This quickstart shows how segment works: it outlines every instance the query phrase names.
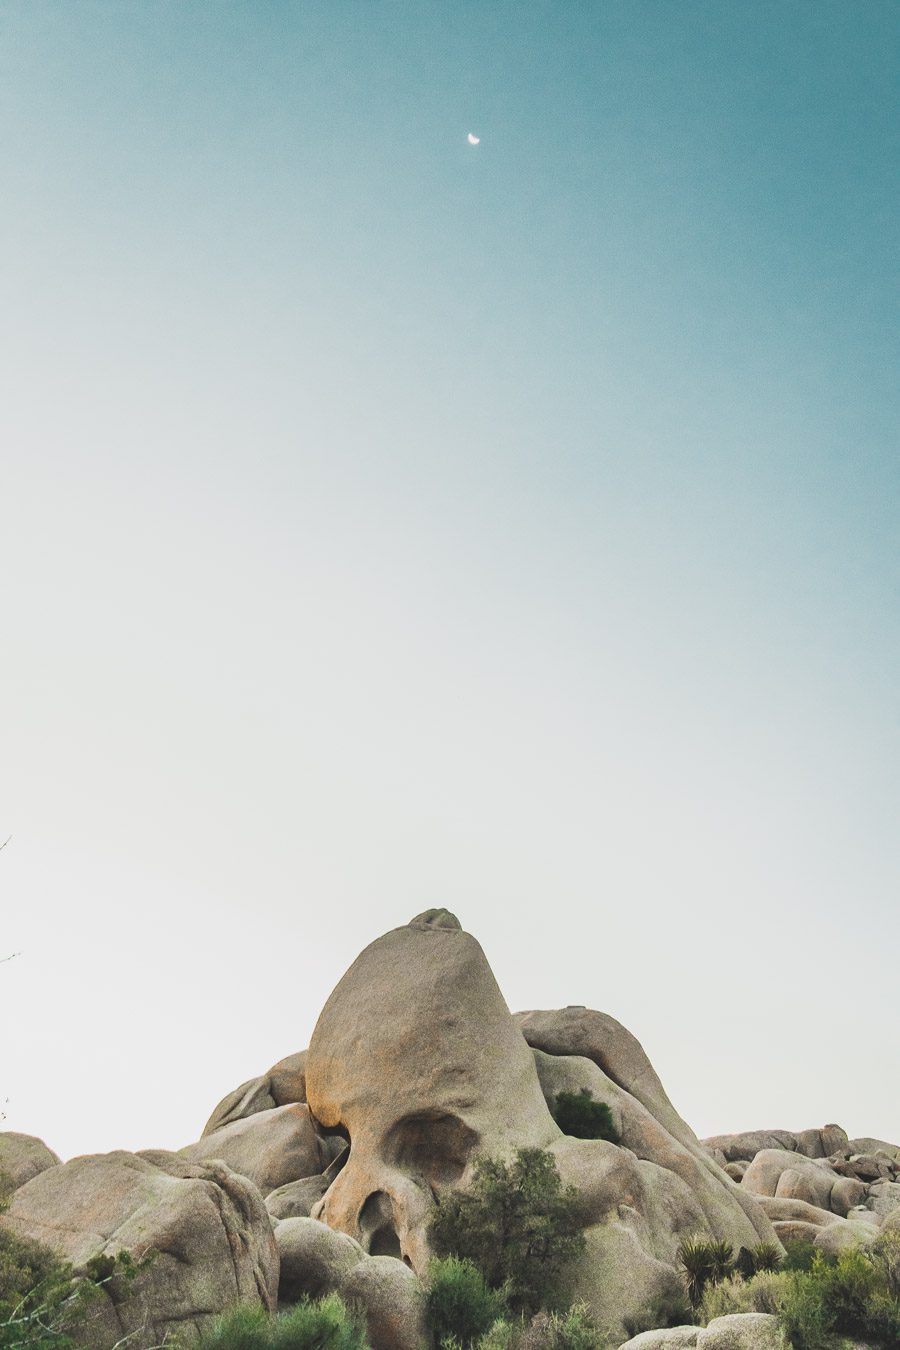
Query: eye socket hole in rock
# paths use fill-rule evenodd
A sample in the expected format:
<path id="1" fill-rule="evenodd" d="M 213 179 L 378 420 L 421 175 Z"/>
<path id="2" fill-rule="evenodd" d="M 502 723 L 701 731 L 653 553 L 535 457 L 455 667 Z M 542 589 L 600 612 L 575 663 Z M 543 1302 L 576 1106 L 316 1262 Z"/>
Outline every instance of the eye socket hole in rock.
<path id="1" fill-rule="evenodd" d="M 389 1160 L 402 1171 L 422 1176 L 433 1189 L 452 1185 L 464 1172 L 471 1154 L 478 1142 L 478 1135 L 457 1116 L 441 1112 L 423 1112 L 403 1118 L 392 1127 L 385 1142 L 385 1151 Z"/>
<path id="2" fill-rule="evenodd" d="M 363 1206 L 359 1216 L 359 1226 L 365 1238 L 364 1244 L 370 1256 L 389 1256 L 401 1259 L 401 1244 L 394 1224 L 392 1204 L 389 1197 L 385 1192 L 379 1191 L 369 1196 Z"/>

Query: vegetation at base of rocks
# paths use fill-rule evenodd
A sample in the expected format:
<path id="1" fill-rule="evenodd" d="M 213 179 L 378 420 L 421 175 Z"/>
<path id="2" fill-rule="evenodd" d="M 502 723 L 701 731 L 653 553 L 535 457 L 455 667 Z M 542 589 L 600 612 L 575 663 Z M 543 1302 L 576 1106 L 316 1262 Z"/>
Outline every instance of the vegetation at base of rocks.
<path id="1" fill-rule="evenodd" d="M 733 1314 L 756 1313 L 776 1314 L 780 1312 L 789 1277 L 782 1271 L 772 1272 L 764 1271 L 756 1274 L 747 1279 L 736 1273 L 718 1283 L 708 1285 L 696 1311 L 697 1319 L 702 1325 L 707 1325 L 716 1318 Z"/>
<path id="2" fill-rule="evenodd" d="M 480 1272 L 491 1289 L 500 1291 L 513 1314 L 533 1315 L 539 1311 L 559 1309 L 565 1303 L 567 1270 L 583 1251 L 586 1244 L 577 1217 L 577 1192 L 574 1187 L 563 1188 L 553 1156 L 547 1150 L 519 1149 L 511 1162 L 481 1157 L 476 1162 L 471 1190 L 453 1192 L 441 1199 L 430 1224 L 431 1243 L 438 1256 L 453 1256 L 470 1261 Z"/>
<path id="3" fill-rule="evenodd" d="M 803 1264 L 775 1271 L 762 1270 L 746 1279 L 737 1271 L 719 1281 L 708 1281 L 697 1308 L 698 1320 L 705 1326 L 718 1317 L 731 1314 L 766 1313 L 778 1316 L 788 1344 L 795 1350 L 839 1350 L 848 1337 L 870 1346 L 893 1350 L 900 1346 L 900 1233 L 888 1231 L 868 1247 L 848 1249 L 834 1258 L 814 1248 L 808 1266 L 806 1250 L 794 1254 Z"/>
<path id="4" fill-rule="evenodd" d="M 481 1271 L 469 1260 L 451 1256 L 433 1260 L 429 1265 L 425 1298 L 427 1321 L 437 1347 L 455 1350 L 470 1350 L 507 1310 L 502 1295 L 489 1287 Z"/>
<path id="5" fill-rule="evenodd" d="M 669 1295 L 654 1298 L 638 1312 L 626 1315 L 623 1319 L 623 1326 L 629 1338 L 650 1330 L 664 1329 L 691 1324 L 695 1321 L 695 1312 L 686 1295 L 682 1294 L 680 1298 Z"/>
<path id="6" fill-rule="evenodd" d="M 852 1337 L 873 1346 L 894 1348 L 900 1345 L 900 1294 L 897 1287 L 900 1270 L 900 1234 L 889 1232 L 881 1235 L 871 1247 L 845 1250 L 832 1262 L 817 1253 L 810 1271 L 789 1271 L 781 1315 L 783 1329 L 794 1350 L 832 1350 L 843 1338 Z"/>
<path id="7" fill-rule="evenodd" d="M 607 1104 L 594 1099 L 589 1089 L 583 1088 L 578 1092 L 561 1091 L 555 1098 L 552 1113 L 560 1129 L 567 1135 L 583 1139 L 603 1140 L 616 1144 L 620 1143 L 620 1135 L 615 1126 L 610 1108 Z"/>
<path id="8" fill-rule="evenodd" d="M 504 1291 L 491 1289 L 481 1272 L 467 1259 L 448 1257 L 433 1260 L 429 1267 L 426 1294 L 426 1317 L 436 1350 L 605 1350 L 606 1341 L 594 1323 L 586 1306 L 578 1305 L 563 1311 L 541 1310 L 532 1316 L 516 1315 L 507 1304 Z"/>
<path id="9" fill-rule="evenodd" d="M 474 1346 L 472 1350 L 606 1350 L 608 1339 L 598 1330 L 585 1306 L 578 1305 L 564 1312 L 540 1312 L 530 1319 L 504 1319 L 497 1322 Z M 454 1342 L 447 1342 L 445 1350 L 457 1350 Z"/>
<path id="10" fill-rule="evenodd" d="M 117 1298 L 125 1296 L 128 1285 L 147 1263 L 147 1259 L 135 1263 L 126 1250 L 112 1256 L 97 1256 L 87 1263 L 86 1277 L 76 1277 L 70 1265 L 45 1246 L 3 1228 L 0 1232 L 0 1350 L 69 1350 L 77 1345 L 79 1328 L 91 1302 L 97 1297 L 99 1289 L 108 1286 Z"/>
<path id="11" fill-rule="evenodd" d="M 304 1299 L 287 1311 L 272 1315 L 258 1305 L 243 1304 L 224 1314 L 192 1345 L 195 1350 L 370 1350 L 361 1319 L 335 1294 L 330 1294 L 317 1301 Z"/>
<path id="12" fill-rule="evenodd" d="M 686 1238 L 677 1248 L 677 1261 L 684 1277 L 688 1296 L 693 1307 L 699 1308 L 707 1286 L 718 1284 L 734 1272 L 735 1264 L 733 1248 L 727 1241 L 700 1237 Z"/>
<path id="13" fill-rule="evenodd" d="M 788 1240 L 785 1244 L 785 1256 L 782 1262 L 782 1269 L 786 1271 L 810 1271 L 819 1252 L 811 1240 L 802 1238 Z"/>

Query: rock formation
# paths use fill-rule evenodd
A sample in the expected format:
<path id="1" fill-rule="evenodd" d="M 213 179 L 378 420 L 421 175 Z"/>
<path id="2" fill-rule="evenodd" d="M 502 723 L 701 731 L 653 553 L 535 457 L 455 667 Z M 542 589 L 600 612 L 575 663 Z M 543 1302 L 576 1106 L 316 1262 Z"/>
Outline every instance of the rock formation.
<path id="1" fill-rule="evenodd" d="M 420 1280 L 430 1259 L 429 1220 L 447 1193 L 470 1185 L 478 1156 L 507 1158 L 526 1145 L 551 1151 L 564 1184 L 576 1187 L 585 1248 L 572 1273 L 572 1296 L 589 1304 L 599 1324 L 619 1340 L 653 1308 L 662 1321 L 683 1299 L 676 1250 L 685 1236 L 716 1236 L 738 1248 L 805 1235 L 827 1251 L 870 1239 L 884 1227 L 900 1228 L 900 1149 L 873 1139 L 850 1141 L 837 1125 L 802 1132 L 764 1131 L 699 1141 L 677 1113 L 638 1041 L 611 1016 L 582 1007 L 511 1015 L 478 942 L 446 910 L 428 911 L 368 946 L 339 982 L 318 1019 L 308 1051 L 290 1056 L 227 1095 L 212 1113 L 199 1139 L 179 1151 L 100 1154 L 63 1163 L 37 1139 L 0 1133 L 0 1166 L 16 1189 L 2 1225 L 53 1246 L 79 1269 L 96 1254 L 154 1254 L 126 1297 L 101 1299 L 88 1332 L 91 1350 L 108 1350 L 125 1334 L 134 1350 L 156 1345 L 169 1330 L 198 1331 L 216 1314 L 244 1299 L 269 1309 L 334 1290 L 363 1309 L 373 1350 L 421 1350 L 426 1345 Z M 637 1336 L 632 1350 L 768 1348 L 775 1333 L 773 1319 L 754 1314 Z M 550 1110 L 559 1092 L 584 1090 L 608 1106 L 620 1137 L 617 1143 L 564 1136 Z"/>
<path id="2" fill-rule="evenodd" d="M 866 1245 L 876 1238 L 887 1217 L 900 1209 L 900 1147 L 871 1138 L 851 1140 L 840 1126 L 832 1124 L 794 1134 L 784 1130 L 758 1131 L 704 1139 L 705 1148 L 745 1190 L 756 1197 L 782 1241 L 805 1239 L 831 1254 L 851 1245 Z"/>

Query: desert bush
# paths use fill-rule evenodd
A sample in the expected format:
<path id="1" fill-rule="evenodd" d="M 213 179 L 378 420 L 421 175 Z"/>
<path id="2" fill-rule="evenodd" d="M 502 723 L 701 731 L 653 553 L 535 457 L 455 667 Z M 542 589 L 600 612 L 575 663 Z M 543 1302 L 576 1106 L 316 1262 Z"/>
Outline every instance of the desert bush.
<path id="1" fill-rule="evenodd" d="M 829 1350 L 833 1343 L 831 1323 L 821 1297 L 821 1293 L 811 1271 L 797 1269 L 788 1272 L 784 1299 L 781 1311 L 781 1325 L 787 1340 L 794 1350 Z"/>
<path id="2" fill-rule="evenodd" d="M 881 1233 L 868 1250 L 868 1255 L 884 1283 L 887 1294 L 894 1299 L 900 1299 L 900 1230 L 891 1230 Z"/>
<path id="3" fill-rule="evenodd" d="M 704 1326 L 717 1317 L 754 1311 L 749 1283 L 738 1274 L 733 1274 L 720 1282 L 707 1284 L 697 1306 L 698 1319 Z"/>
<path id="4" fill-rule="evenodd" d="M 785 1241 L 785 1256 L 782 1263 L 782 1268 L 786 1271 L 810 1271 L 819 1251 L 810 1240 L 802 1238 Z"/>
<path id="5" fill-rule="evenodd" d="M 368 1343 L 360 1320 L 335 1293 L 316 1301 L 304 1299 L 287 1311 L 272 1316 L 258 1305 L 243 1304 L 222 1315 L 196 1342 L 196 1350 L 368 1350 Z"/>
<path id="6" fill-rule="evenodd" d="M 497 1322 L 477 1343 L 475 1350 L 603 1350 L 608 1341 L 598 1330 L 586 1306 L 578 1305 L 564 1312 L 539 1312 L 530 1319 L 508 1319 Z"/>
<path id="7" fill-rule="evenodd" d="M 618 1144 L 621 1138 L 614 1124 L 611 1111 L 607 1104 L 596 1100 L 587 1088 L 582 1088 L 578 1093 L 565 1091 L 558 1093 L 551 1112 L 563 1133 L 582 1139 L 599 1139 Z"/>
<path id="8" fill-rule="evenodd" d="M 477 1159 L 471 1190 L 452 1192 L 441 1200 L 430 1223 L 431 1244 L 438 1255 L 471 1260 L 493 1290 L 502 1290 L 511 1310 L 517 1314 L 557 1308 L 565 1301 L 566 1269 L 584 1249 L 584 1239 L 577 1219 L 575 1187 L 563 1188 L 554 1159 L 546 1150 L 520 1149 L 511 1163 L 485 1158 Z"/>
<path id="9" fill-rule="evenodd" d="M 877 1254 L 857 1248 L 841 1252 L 836 1260 L 828 1261 L 818 1252 L 810 1271 L 792 1271 L 786 1276 L 785 1295 L 781 1307 L 782 1326 L 793 1350 L 831 1350 L 841 1338 L 852 1337 L 873 1345 L 896 1348 L 900 1343 L 900 1299 L 892 1295 L 886 1274 Z"/>
<path id="10" fill-rule="evenodd" d="M 785 1296 L 787 1277 L 783 1271 L 763 1271 L 758 1272 L 748 1283 L 751 1303 L 751 1311 L 773 1315 L 780 1313 Z"/>
<path id="11" fill-rule="evenodd" d="M 426 1317 L 436 1345 L 440 1347 L 451 1346 L 467 1350 L 498 1321 L 506 1310 L 502 1297 L 489 1287 L 482 1273 L 470 1260 L 449 1257 L 433 1260 L 429 1266 L 426 1294 Z"/>
<path id="12" fill-rule="evenodd" d="M 685 1239 L 677 1249 L 677 1260 L 684 1276 L 688 1296 L 694 1308 L 699 1308 L 707 1285 L 719 1283 L 733 1273 L 734 1267 L 733 1249 L 726 1241 L 696 1237 Z"/>
<path id="13" fill-rule="evenodd" d="M 679 1296 L 666 1295 L 653 1297 L 639 1311 L 628 1314 L 623 1318 L 623 1325 L 629 1339 L 646 1331 L 693 1324 L 696 1315 L 686 1294 L 682 1291 Z"/>
<path id="14" fill-rule="evenodd" d="M 66 1350 L 74 1345 L 90 1303 L 97 1297 L 100 1287 L 107 1286 L 120 1298 L 127 1296 L 127 1286 L 153 1256 L 136 1263 L 124 1249 L 114 1256 L 98 1256 L 88 1261 L 86 1276 L 76 1277 L 71 1266 L 42 1244 L 19 1236 L 6 1227 L 0 1230 L 0 1350 Z"/>
<path id="15" fill-rule="evenodd" d="M 63 1350 L 72 1344 L 70 1329 L 76 1311 L 71 1267 L 46 1247 L 18 1236 L 5 1228 L 0 1230 L 0 1350 L 10 1350 L 14 1347 L 44 1347 L 48 1350 Z"/>
<path id="16" fill-rule="evenodd" d="M 565 1312 L 542 1312 L 537 1314 L 525 1329 L 520 1344 L 522 1350 L 602 1350 L 605 1344 L 586 1306 L 578 1305 Z"/>

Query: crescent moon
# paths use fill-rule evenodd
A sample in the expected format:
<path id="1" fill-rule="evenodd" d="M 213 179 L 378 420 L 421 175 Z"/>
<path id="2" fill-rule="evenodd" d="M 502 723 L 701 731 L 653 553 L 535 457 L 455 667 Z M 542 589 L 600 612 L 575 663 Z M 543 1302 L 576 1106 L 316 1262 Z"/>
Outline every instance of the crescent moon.
<path id="1" fill-rule="evenodd" d="M 481 138 L 477 136 L 470 132 L 467 136 L 467 140 L 470 145 L 474 146 L 479 144 Z"/>

